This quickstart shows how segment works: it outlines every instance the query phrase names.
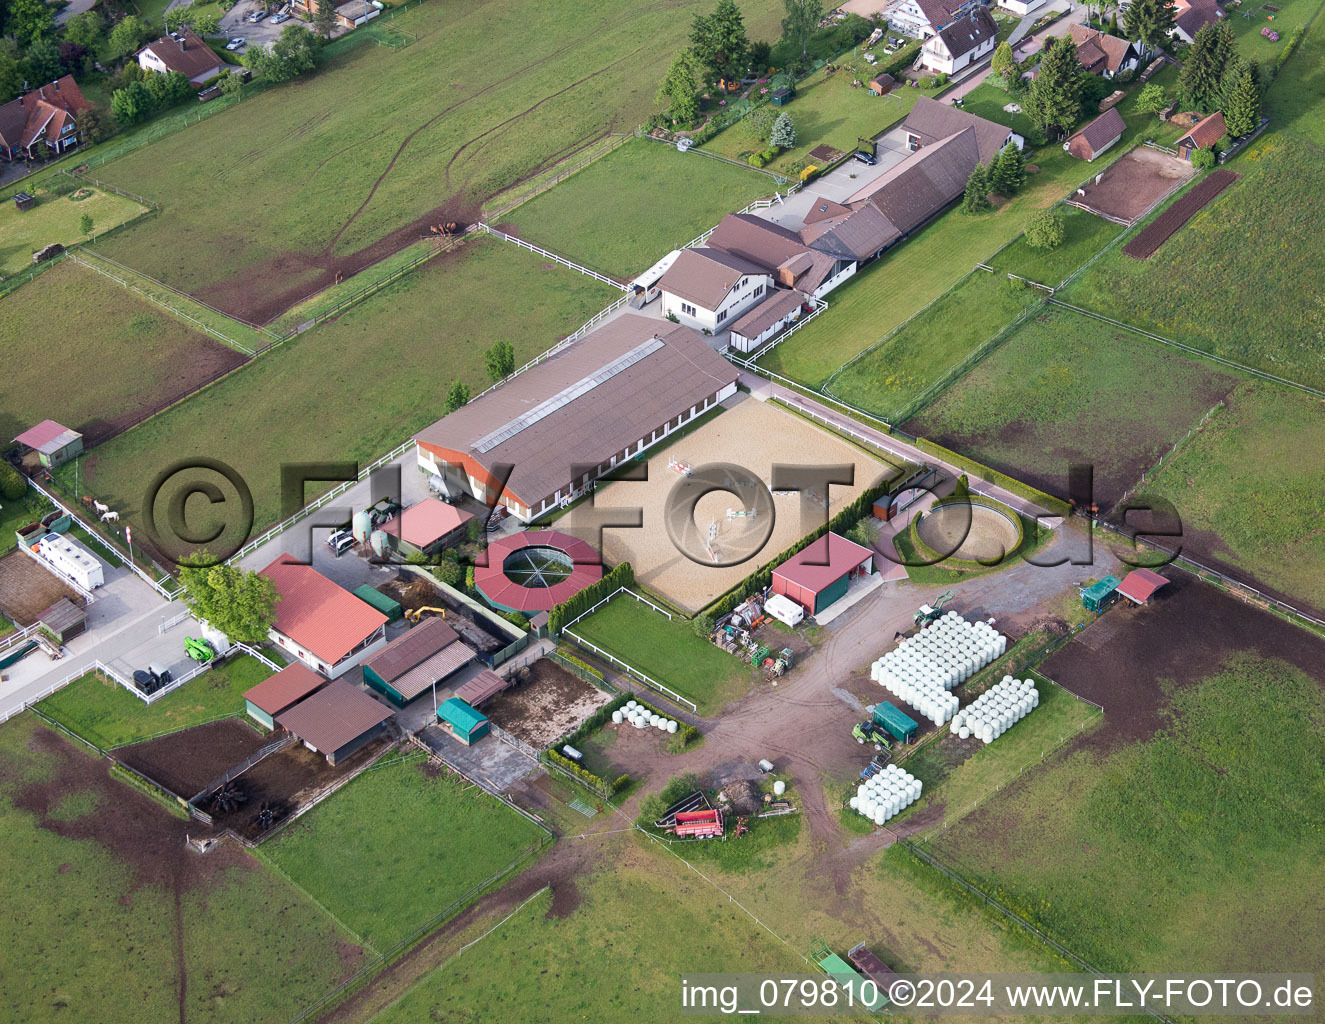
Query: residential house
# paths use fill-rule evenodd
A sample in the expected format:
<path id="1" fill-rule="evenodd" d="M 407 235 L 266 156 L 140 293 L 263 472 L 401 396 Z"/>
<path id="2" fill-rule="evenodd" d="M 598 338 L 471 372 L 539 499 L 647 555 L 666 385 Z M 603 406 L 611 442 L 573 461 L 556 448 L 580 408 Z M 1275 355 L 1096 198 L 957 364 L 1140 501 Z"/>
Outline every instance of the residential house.
<path id="1" fill-rule="evenodd" d="M 353 28 L 366 23 L 381 14 L 381 6 L 365 0 L 350 0 L 335 6 L 335 20 L 338 25 L 347 28 Z M 295 10 L 311 18 L 317 13 L 319 6 L 318 0 L 292 0 L 291 6 Z"/>
<path id="2" fill-rule="evenodd" d="M 51 155 L 60 155 L 74 148 L 84 140 L 77 119 L 92 106 L 83 96 L 72 76 L 66 75 L 49 84 L 26 93 L 0 107 L 0 156 L 9 161 L 35 159 L 42 155 L 41 146 L 43 142 Z"/>
<path id="3" fill-rule="evenodd" d="M 291 555 L 284 553 L 260 571 L 275 583 L 279 597 L 275 610 L 276 620 L 268 634 L 275 643 L 307 665 L 331 679 L 336 679 L 386 643 L 385 632 L 387 617 L 309 566 L 300 563 Z"/>
<path id="4" fill-rule="evenodd" d="M 1135 70 L 1139 63 L 1139 55 L 1134 45 L 1126 40 L 1079 24 L 1069 26 L 1070 37 L 1077 48 L 1077 58 L 1087 72 L 1111 79 L 1120 74 Z"/>
<path id="5" fill-rule="evenodd" d="M 1226 17 L 1226 13 L 1216 0 L 1175 0 L 1175 12 L 1174 35 L 1188 45 L 1193 43 L 1196 33 L 1202 28 Z"/>
<path id="6" fill-rule="evenodd" d="M 771 276 L 775 284 L 784 288 L 793 288 L 819 299 L 854 274 L 856 267 L 812 248 L 800 234 L 752 214 L 732 214 L 725 217 L 707 241 L 706 246 L 734 255 L 760 268 Z"/>
<path id="7" fill-rule="evenodd" d="M 1063 147 L 1072 156 L 1090 162 L 1117 143 L 1125 132 L 1126 126 L 1116 107 L 1108 110 L 1068 138 Z"/>
<path id="8" fill-rule="evenodd" d="M 186 28 L 162 37 L 142 48 L 136 55 L 139 65 L 144 69 L 159 73 L 177 72 L 184 75 L 194 86 L 201 86 L 219 75 L 227 66 L 205 42 L 190 29 Z"/>
<path id="9" fill-rule="evenodd" d="M 1019 17 L 1023 17 L 1044 5 L 1047 0 L 997 0 L 996 5 L 999 9 L 1004 10 Z"/>
<path id="10" fill-rule="evenodd" d="M 997 25 L 984 6 L 976 9 L 941 29 L 927 39 L 922 47 L 920 61 L 926 69 L 937 74 L 955 74 L 980 63 L 992 53 L 997 43 Z"/>
<path id="11" fill-rule="evenodd" d="M 737 392 L 737 372 L 696 330 L 626 311 L 610 319 L 558 353 L 515 376 L 415 435 L 420 470 L 441 476 L 451 491 L 468 493 L 487 506 L 502 504 L 512 516 L 526 523 L 559 507 L 564 499 L 580 496 L 592 483 Z"/>
<path id="12" fill-rule="evenodd" d="M 773 285 L 771 276 L 759 266 L 741 257 L 717 248 L 703 247 L 683 250 L 659 282 L 665 316 L 675 316 L 683 325 L 713 333 L 725 331 L 736 317 L 758 303 Z"/>
<path id="13" fill-rule="evenodd" d="M 918 39 L 927 39 L 982 5 L 982 0 L 904 0 L 888 12 L 888 22 L 891 29 Z"/>
<path id="14" fill-rule="evenodd" d="M 1190 161 L 1195 150 L 1212 147 L 1228 134 L 1223 114 L 1217 111 L 1196 123 L 1191 130 L 1174 144 L 1180 159 Z"/>

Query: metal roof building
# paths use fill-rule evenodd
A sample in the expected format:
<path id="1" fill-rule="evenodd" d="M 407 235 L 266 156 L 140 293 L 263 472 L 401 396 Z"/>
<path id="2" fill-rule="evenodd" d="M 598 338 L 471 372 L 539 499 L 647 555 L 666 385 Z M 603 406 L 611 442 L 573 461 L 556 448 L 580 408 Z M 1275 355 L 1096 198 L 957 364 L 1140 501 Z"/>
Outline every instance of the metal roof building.
<path id="1" fill-rule="evenodd" d="M 851 578 L 873 572 L 873 551 L 831 532 L 811 543 L 773 570 L 772 589 L 775 594 L 781 594 L 801 605 L 807 615 L 813 615 L 823 610 L 846 594 Z"/>
<path id="2" fill-rule="evenodd" d="M 37 453 L 39 462 L 46 468 L 53 468 L 83 452 L 83 435 L 52 420 L 47 419 L 27 430 L 12 439 L 21 445 L 31 449 Z"/>
<path id="3" fill-rule="evenodd" d="M 348 757 L 382 732 L 384 723 L 392 717 L 393 712 L 364 691 L 342 680 L 334 680 L 325 687 L 276 718 L 277 724 L 291 733 L 311 750 L 324 754 L 332 766 Z"/>
<path id="4" fill-rule="evenodd" d="M 390 643 L 363 665 L 364 683 L 380 693 L 397 707 L 402 707 L 457 671 L 475 658 L 475 652 L 459 640 L 457 632 L 441 618 L 429 618 Z"/>
<path id="5" fill-rule="evenodd" d="M 277 644 L 329 678 L 337 678 L 372 651 L 385 644 L 386 616 L 315 570 L 284 553 L 260 571 L 275 583 L 279 596 L 275 610 L 276 620 L 270 634 Z"/>
<path id="6" fill-rule="evenodd" d="M 318 690 L 326 684 L 326 679 L 297 660 L 244 693 L 247 714 L 267 728 L 275 729 L 275 718 Z"/>
<path id="7" fill-rule="evenodd" d="M 1144 605 L 1155 592 L 1169 582 L 1165 577 L 1152 570 L 1141 568 L 1129 573 L 1117 588 L 1119 594 L 1138 605 Z"/>
<path id="8" fill-rule="evenodd" d="M 710 348 L 701 334 L 686 327 L 632 313 L 622 313 L 538 365 L 523 372 L 415 435 L 420 467 L 489 505 L 500 503 L 525 523 L 583 492 L 588 484 L 736 392 L 736 369 Z"/>
<path id="9" fill-rule="evenodd" d="M 437 711 L 437 718 L 455 738 L 466 745 L 471 745 L 489 732 L 489 721 L 485 716 L 458 697 L 452 697 L 440 705 Z"/>

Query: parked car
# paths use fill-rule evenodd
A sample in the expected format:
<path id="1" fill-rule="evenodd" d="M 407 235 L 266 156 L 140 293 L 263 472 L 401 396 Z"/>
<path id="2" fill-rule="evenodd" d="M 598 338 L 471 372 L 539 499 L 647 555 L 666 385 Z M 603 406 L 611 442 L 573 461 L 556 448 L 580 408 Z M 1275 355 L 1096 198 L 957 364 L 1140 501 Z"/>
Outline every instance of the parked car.
<path id="1" fill-rule="evenodd" d="M 236 51 L 244 47 L 246 40 L 240 36 L 232 39 L 226 44 L 226 49 L 229 51 Z"/>
<path id="2" fill-rule="evenodd" d="M 854 154 L 855 160 L 870 166 L 874 166 L 877 162 L 877 158 L 872 154 L 867 151 L 857 150 Z"/>
<path id="3" fill-rule="evenodd" d="M 327 544 L 333 551 L 337 557 L 354 546 L 356 542 L 351 532 L 347 530 L 339 530 L 332 533 L 328 539 Z"/>
<path id="4" fill-rule="evenodd" d="M 288 13 L 277 13 L 271 17 L 271 24 L 275 25 L 284 23 L 286 21 L 291 17 Z"/>
<path id="5" fill-rule="evenodd" d="M 256 10 L 250 14 L 248 20 L 252 23 L 256 24 L 267 18 L 268 12 L 264 10 Z"/>

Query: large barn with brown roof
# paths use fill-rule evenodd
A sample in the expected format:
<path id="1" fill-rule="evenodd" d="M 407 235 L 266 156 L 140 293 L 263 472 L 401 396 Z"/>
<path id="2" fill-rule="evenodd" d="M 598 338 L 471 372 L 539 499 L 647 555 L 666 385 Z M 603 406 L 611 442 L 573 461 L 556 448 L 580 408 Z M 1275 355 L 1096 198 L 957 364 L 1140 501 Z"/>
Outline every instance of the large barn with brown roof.
<path id="1" fill-rule="evenodd" d="M 621 313 L 551 357 L 414 435 L 419 465 L 425 472 L 440 474 L 450 487 L 470 494 L 485 504 L 501 504 L 515 517 L 527 523 L 584 492 L 589 484 L 735 393 L 737 377 L 734 367 L 714 351 L 700 333 L 687 327 L 634 313 Z"/>

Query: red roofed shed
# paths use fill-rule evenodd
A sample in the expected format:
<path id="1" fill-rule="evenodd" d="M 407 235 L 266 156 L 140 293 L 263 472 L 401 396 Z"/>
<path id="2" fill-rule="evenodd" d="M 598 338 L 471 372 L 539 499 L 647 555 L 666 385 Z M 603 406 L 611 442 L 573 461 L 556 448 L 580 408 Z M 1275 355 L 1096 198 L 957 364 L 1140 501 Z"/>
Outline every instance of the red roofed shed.
<path id="1" fill-rule="evenodd" d="M 1150 569 L 1137 569 L 1127 575 L 1117 589 L 1117 593 L 1138 605 L 1144 605 L 1154 593 L 1169 582 L 1165 577 Z"/>
<path id="2" fill-rule="evenodd" d="M 817 614 L 845 595 L 851 579 L 873 572 L 873 551 L 836 534 L 830 532 L 788 559 L 773 571 L 772 588 L 774 593 L 781 594 L 801 605 L 808 616 Z"/>
<path id="3" fill-rule="evenodd" d="M 280 596 L 275 609 L 276 621 L 271 633 L 276 642 L 311 667 L 334 679 L 385 643 L 386 616 L 307 565 L 301 564 L 291 555 L 284 553 L 260 572 L 273 581 Z"/>
<path id="4" fill-rule="evenodd" d="M 432 554 L 463 539 L 467 524 L 474 518 L 472 514 L 433 498 L 428 498 L 411 506 L 380 527 L 388 535 L 392 548 L 406 555 L 415 553 Z"/>

